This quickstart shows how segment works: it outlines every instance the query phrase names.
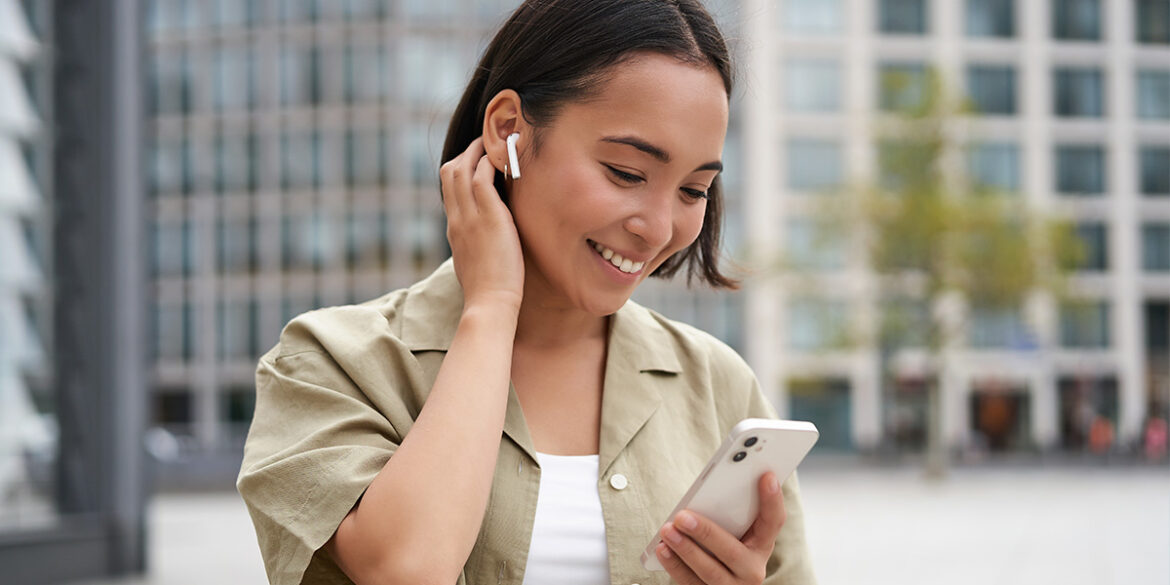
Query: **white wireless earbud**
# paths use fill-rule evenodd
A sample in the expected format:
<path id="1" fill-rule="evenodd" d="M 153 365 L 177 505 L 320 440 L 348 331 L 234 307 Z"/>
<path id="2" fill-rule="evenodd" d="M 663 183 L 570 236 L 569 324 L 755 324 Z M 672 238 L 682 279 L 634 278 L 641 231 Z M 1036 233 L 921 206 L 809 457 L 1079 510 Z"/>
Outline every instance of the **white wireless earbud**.
<path id="1" fill-rule="evenodd" d="M 506 143 L 511 173 L 511 178 L 515 180 L 521 177 L 518 160 L 518 156 L 516 148 L 516 142 L 520 137 L 520 133 L 513 133 L 506 138 Z"/>

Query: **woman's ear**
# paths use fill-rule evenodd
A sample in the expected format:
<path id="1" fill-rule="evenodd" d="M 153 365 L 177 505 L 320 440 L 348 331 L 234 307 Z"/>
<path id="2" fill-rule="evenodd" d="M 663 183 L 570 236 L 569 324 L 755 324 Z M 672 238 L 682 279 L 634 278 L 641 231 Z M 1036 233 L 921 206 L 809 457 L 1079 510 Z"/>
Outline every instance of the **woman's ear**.
<path id="1" fill-rule="evenodd" d="M 507 137 L 515 132 L 521 134 L 516 145 L 518 151 L 522 152 L 530 139 L 531 127 L 525 122 L 522 113 L 520 96 L 513 90 L 507 89 L 500 92 L 489 102 L 484 114 L 483 139 L 485 151 L 491 163 L 498 171 L 503 172 L 508 161 Z"/>

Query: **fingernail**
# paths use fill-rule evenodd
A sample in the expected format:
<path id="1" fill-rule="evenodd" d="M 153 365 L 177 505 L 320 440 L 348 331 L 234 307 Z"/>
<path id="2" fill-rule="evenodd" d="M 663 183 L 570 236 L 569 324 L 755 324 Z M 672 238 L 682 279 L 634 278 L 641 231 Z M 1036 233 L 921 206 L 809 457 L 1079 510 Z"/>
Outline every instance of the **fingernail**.
<path id="1" fill-rule="evenodd" d="M 676 544 L 680 544 L 682 541 L 682 535 L 672 526 L 667 526 L 664 532 L 665 539 L 672 543 Z"/>
<path id="2" fill-rule="evenodd" d="M 777 478 L 774 474 L 769 481 L 767 487 L 770 493 L 774 495 L 780 491 L 780 485 Z"/>
<path id="3" fill-rule="evenodd" d="M 685 512 L 680 512 L 676 517 L 676 522 L 684 528 L 691 531 L 697 527 L 697 520 L 691 515 Z"/>
<path id="4" fill-rule="evenodd" d="M 666 544 L 660 543 L 657 548 L 660 556 L 665 559 L 670 559 L 672 556 L 670 549 Z"/>

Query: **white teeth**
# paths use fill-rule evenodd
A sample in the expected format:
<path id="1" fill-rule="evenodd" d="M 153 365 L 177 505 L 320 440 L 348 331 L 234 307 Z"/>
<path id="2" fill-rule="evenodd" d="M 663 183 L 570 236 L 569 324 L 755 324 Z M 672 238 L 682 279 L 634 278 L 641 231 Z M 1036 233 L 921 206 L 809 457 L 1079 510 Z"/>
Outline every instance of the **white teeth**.
<path id="1" fill-rule="evenodd" d="M 596 251 L 604 258 L 620 270 L 627 273 L 638 273 L 644 266 L 645 262 L 635 262 L 628 258 L 624 258 L 619 254 L 608 248 L 600 244 L 595 242 L 593 246 Z"/>

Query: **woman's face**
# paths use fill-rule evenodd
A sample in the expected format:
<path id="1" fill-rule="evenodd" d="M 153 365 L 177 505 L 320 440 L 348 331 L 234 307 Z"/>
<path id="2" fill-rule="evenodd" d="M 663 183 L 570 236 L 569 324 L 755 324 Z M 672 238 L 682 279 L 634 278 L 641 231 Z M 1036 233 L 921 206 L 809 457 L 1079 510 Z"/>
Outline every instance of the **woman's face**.
<path id="1" fill-rule="evenodd" d="M 553 122 L 543 129 L 539 151 L 522 158 L 522 177 L 510 186 L 511 209 L 524 250 L 526 266 L 526 298 L 550 307 L 577 308 L 599 316 L 614 313 L 626 302 L 638 284 L 672 255 L 693 243 L 701 230 L 707 202 L 704 196 L 721 168 L 720 159 L 728 122 L 728 99 L 720 75 L 711 67 L 683 63 L 674 58 L 657 54 L 643 54 L 616 67 L 599 96 L 563 107 Z"/>

